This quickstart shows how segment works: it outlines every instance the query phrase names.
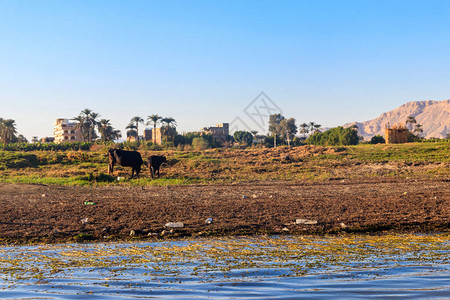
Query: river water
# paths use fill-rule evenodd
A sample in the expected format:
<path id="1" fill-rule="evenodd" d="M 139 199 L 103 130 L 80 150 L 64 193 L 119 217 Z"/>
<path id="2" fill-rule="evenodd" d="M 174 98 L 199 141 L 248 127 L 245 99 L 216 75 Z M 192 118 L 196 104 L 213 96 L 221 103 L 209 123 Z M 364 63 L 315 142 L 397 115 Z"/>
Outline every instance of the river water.
<path id="1" fill-rule="evenodd" d="M 289 236 L 204 238 L 168 241 L 117 243 L 42 245 L 24 246 L 0 246 L 0 298 L 43 299 L 77 299 L 89 297 L 95 299 L 151 298 L 174 299 L 318 299 L 329 297 L 336 299 L 361 298 L 450 299 L 450 237 L 446 234 L 418 235 L 409 234 L 376 236 L 358 235 L 321 237 L 309 236 Z"/>

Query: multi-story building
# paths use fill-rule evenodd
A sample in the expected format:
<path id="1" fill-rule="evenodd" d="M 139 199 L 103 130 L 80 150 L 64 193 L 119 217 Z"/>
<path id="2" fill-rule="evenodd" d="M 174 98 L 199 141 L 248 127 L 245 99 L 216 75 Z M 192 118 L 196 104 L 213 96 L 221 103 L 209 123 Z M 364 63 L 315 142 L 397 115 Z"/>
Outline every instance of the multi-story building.
<path id="1" fill-rule="evenodd" d="M 225 142 L 227 139 L 228 134 L 229 136 L 229 123 L 220 123 L 213 127 L 206 127 L 202 129 L 201 133 L 203 134 L 207 134 L 212 135 L 213 138 L 220 141 Z"/>
<path id="2" fill-rule="evenodd" d="M 54 133 L 55 143 L 70 142 L 74 142 L 83 141 L 79 129 L 76 128 L 77 123 L 73 123 L 69 121 L 69 119 L 58 118 L 54 126 Z"/>
<path id="3" fill-rule="evenodd" d="M 143 137 L 144 141 L 148 141 L 161 145 L 162 143 L 162 135 L 161 128 L 156 128 L 155 133 L 155 138 L 153 135 L 153 129 L 151 128 L 147 128 L 145 129 L 144 130 Z"/>

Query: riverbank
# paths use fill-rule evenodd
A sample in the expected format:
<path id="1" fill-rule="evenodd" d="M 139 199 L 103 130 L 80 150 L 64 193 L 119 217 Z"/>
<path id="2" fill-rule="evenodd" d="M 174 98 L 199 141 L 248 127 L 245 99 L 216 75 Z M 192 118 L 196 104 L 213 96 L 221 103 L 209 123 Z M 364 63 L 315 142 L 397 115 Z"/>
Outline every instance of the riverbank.
<path id="1" fill-rule="evenodd" d="M 392 232 L 421 232 L 450 231 L 450 183 L 448 179 L 382 177 L 375 178 L 330 180 L 321 182 L 265 181 L 232 184 L 155 186 L 116 186 L 90 187 L 1 183 L 0 188 L 0 243 L 108 241 L 119 240 L 169 238 L 184 236 L 207 236 L 261 234 L 316 234 L 350 232 L 376 233 L 385 231 Z M 182 227 L 171 228 L 169 222 L 183 224 L 174 224 Z"/>

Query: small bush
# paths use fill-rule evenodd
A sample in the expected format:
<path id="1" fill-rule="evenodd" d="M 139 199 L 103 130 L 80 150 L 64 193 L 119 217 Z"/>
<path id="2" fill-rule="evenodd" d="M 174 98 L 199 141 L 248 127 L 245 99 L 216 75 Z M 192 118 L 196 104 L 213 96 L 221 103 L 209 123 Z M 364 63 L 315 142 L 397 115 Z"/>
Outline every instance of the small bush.
<path id="1" fill-rule="evenodd" d="M 3 166 L 2 169 L 11 168 L 17 168 L 36 167 L 38 166 L 40 162 L 36 155 L 34 154 L 23 153 L 5 152 L 0 152 L 0 166 Z"/>
<path id="2" fill-rule="evenodd" d="M 383 136 L 379 135 L 376 135 L 371 138 L 370 144 L 376 144 L 385 143 L 385 140 Z"/>
<path id="3" fill-rule="evenodd" d="M 204 150 L 208 148 L 208 141 L 207 141 L 201 137 L 197 137 L 192 140 L 192 147 L 196 150 Z"/>

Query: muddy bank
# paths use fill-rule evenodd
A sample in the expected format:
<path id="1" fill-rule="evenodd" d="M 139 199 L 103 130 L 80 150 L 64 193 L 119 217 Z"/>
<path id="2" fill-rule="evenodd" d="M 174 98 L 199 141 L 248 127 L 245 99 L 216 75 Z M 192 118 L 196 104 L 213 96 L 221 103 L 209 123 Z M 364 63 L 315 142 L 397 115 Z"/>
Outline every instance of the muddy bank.
<path id="1" fill-rule="evenodd" d="M 352 181 L 340 180 L 317 183 L 263 182 L 229 185 L 210 185 L 155 187 L 83 187 L 6 184 L 0 184 L 0 238 L 3 243 L 21 242 L 61 242 L 70 241 L 163 238 L 178 236 L 201 236 L 231 234 L 265 234 L 284 233 L 293 234 L 349 232 L 409 231 L 428 232 L 450 230 L 450 182 L 446 180 L 394 179 L 374 179 Z M 163 225 L 169 222 L 183 222 L 183 228 L 168 228 Z M 307 219 L 316 224 L 296 224 L 296 219 Z"/>

